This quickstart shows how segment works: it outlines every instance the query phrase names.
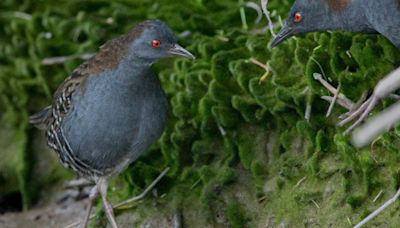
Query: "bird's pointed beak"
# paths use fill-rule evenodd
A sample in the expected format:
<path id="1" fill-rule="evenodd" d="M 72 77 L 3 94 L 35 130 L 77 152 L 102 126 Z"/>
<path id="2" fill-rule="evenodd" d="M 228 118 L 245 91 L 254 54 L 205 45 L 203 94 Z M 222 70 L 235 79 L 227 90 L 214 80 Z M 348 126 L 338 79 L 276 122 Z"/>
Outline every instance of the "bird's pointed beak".
<path id="1" fill-rule="evenodd" d="M 195 59 L 195 56 L 191 53 L 185 49 L 181 46 L 177 44 L 175 44 L 168 52 L 172 55 L 177 56 L 181 56 L 191 59 Z"/>
<path id="2" fill-rule="evenodd" d="M 285 25 L 283 27 L 274 39 L 271 44 L 271 47 L 275 47 L 276 46 L 287 39 L 287 38 L 291 37 L 294 33 L 294 32 L 293 28 L 289 27 L 285 22 Z"/>

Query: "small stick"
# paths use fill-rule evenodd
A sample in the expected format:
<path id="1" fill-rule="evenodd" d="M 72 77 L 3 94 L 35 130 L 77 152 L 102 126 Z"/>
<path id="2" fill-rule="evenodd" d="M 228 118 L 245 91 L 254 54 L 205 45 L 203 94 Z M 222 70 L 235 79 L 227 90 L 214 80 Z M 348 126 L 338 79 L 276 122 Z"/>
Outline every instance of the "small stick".
<path id="1" fill-rule="evenodd" d="M 371 220 L 379 214 L 390 205 L 396 201 L 399 198 L 400 194 L 400 189 L 398 189 L 398 190 L 394 196 L 383 204 L 383 205 L 369 215 L 359 223 L 355 226 L 353 227 L 355 228 L 359 228 L 361 227 Z"/>
<path id="2" fill-rule="evenodd" d="M 192 32 L 188 30 L 186 30 L 184 31 L 179 34 L 178 35 L 179 38 L 186 38 L 192 35 Z"/>
<path id="3" fill-rule="evenodd" d="M 201 181 L 201 179 L 199 179 L 193 184 L 192 185 L 190 188 L 191 190 L 198 185 Z"/>
<path id="4" fill-rule="evenodd" d="M 32 15 L 24 12 L 19 11 L 15 11 L 17 12 L 14 12 L 14 16 L 21 19 L 28 20 L 28 21 L 32 19 Z"/>
<path id="5" fill-rule="evenodd" d="M 266 64 L 262 63 L 258 60 L 252 57 L 252 58 L 249 59 L 250 62 L 257 65 L 267 71 L 268 71 L 268 66 Z"/>
<path id="6" fill-rule="evenodd" d="M 230 39 L 222 35 L 217 35 L 217 37 L 216 38 L 221 41 L 226 42 L 230 41 L 228 40 Z"/>
<path id="7" fill-rule="evenodd" d="M 322 78 L 322 74 L 318 73 L 313 73 L 313 78 L 321 83 L 330 93 L 335 94 L 337 91 L 334 87 L 325 80 Z"/>
<path id="8" fill-rule="evenodd" d="M 79 59 L 86 60 L 91 58 L 94 54 L 92 53 L 84 53 L 86 54 L 79 55 L 63 56 L 53 57 L 49 57 L 42 60 L 41 64 L 44 65 L 53 65 L 62 64 L 66 62 L 67 61 L 79 58 Z"/>
<path id="9" fill-rule="evenodd" d="M 344 108 L 348 109 L 346 110 L 351 110 L 351 109 L 353 105 L 354 104 L 348 104 L 343 100 L 339 98 L 338 98 L 337 102 L 336 100 L 337 104 L 338 104 Z M 325 100 L 329 102 L 332 102 L 333 101 L 333 97 L 329 96 L 321 96 L 321 99 Z"/>
<path id="10" fill-rule="evenodd" d="M 250 62 L 262 68 L 266 71 L 260 78 L 259 80 L 259 84 L 260 84 L 266 80 L 269 74 L 269 70 L 270 72 L 268 65 L 265 64 L 252 57 L 252 58 L 249 59 Z"/>
<path id="11" fill-rule="evenodd" d="M 305 176 L 299 180 L 294 187 L 295 188 L 296 188 L 302 184 L 300 183 L 303 183 L 307 178 L 307 176 Z"/>
<path id="12" fill-rule="evenodd" d="M 265 34 L 268 30 L 268 26 L 264 26 L 264 27 L 257 29 L 252 29 L 250 32 L 250 33 L 255 35 L 260 34 Z"/>
<path id="13" fill-rule="evenodd" d="M 245 31 L 246 29 L 247 31 L 248 27 L 246 16 L 245 10 L 243 6 L 244 4 L 243 0 L 238 0 L 240 7 L 240 9 L 239 10 L 242 23 L 242 26 Z"/>
<path id="14" fill-rule="evenodd" d="M 331 103 L 330 104 L 330 105 L 327 112 L 326 117 L 329 117 L 332 112 L 334 106 L 337 100 L 339 94 L 340 94 L 341 85 L 339 82 L 339 85 L 336 91 L 336 93 L 335 93 Z"/>
<path id="15" fill-rule="evenodd" d="M 319 73 L 314 73 L 313 76 L 313 78 L 321 83 L 327 90 L 333 94 L 336 94 L 337 92 L 336 88 L 335 88 L 325 80 L 323 79 L 321 74 Z M 341 93 L 338 94 L 338 99 L 340 99 L 347 103 L 348 104 L 353 104 L 353 102 Z"/>
<path id="16" fill-rule="evenodd" d="M 316 63 L 320 69 L 323 77 L 326 78 L 327 78 L 325 73 L 321 65 L 315 58 L 311 57 L 309 58 Z"/>
<path id="17" fill-rule="evenodd" d="M 384 190 L 380 190 L 380 191 L 377 195 L 373 200 L 374 204 L 378 198 L 382 195 L 383 191 Z"/>
<path id="18" fill-rule="evenodd" d="M 114 206 L 114 208 L 119 209 L 133 202 L 143 199 L 147 194 L 147 193 L 151 191 L 154 187 L 166 174 L 169 170 L 171 168 L 167 167 L 144 191 L 139 195 L 125 201 L 119 203 Z"/>
<path id="19" fill-rule="evenodd" d="M 262 10 L 264 13 L 268 21 L 268 26 L 271 33 L 273 37 L 276 37 L 276 35 L 273 30 L 274 28 L 273 29 L 273 24 L 270 17 L 270 13 L 267 8 L 268 0 L 261 0 L 261 6 Z"/>
<path id="20" fill-rule="evenodd" d="M 225 130 L 222 126 L 218 124 L 217 126 L 222 136 L 225 136 L 226 135 L 226 131 Z"/>
<path id="21" fill-rule="evenodd" d="M 370 148 L 371 148 L 371 156 L 378 165 L 378 161 L 375 156 L 375 147 L 374 149 L 375 144 L 379 141 L 380 138 L 381 140 L 381 137 L 377 137 L 376 139 L 372 141 Z"/>
<path id="22" fill-rule="evenodd" d="M 310 99 L 309 101 L 309 98 L 306 104 L 305 117 L 304 115 L 305 121 L 306 119 L 308 123 L 311 118 L 312 106 Z"/>
<path id="23" fill-rule="evenodd" d="M 313 199 L 311 200 L 318 209 L 320 209 L 320 207 Z"/>
<path id="24" fill-rule="evenodd" d="M 246 2 L 245 5 L 247 7 L 253 9 L 257 12 L 257 18 L 255 20 L 255 24 L 257 24 L 261 21 L 262 17 L 262 11 L 258 4 L 257 4 L 253 2 Z"/>
<path id="25" fill-rule="evenodd" d="M 348 222 L 350 226 L 354 226 L 353 225 L 349 217 L 347 216 L 346 215 L 347 219 L 347 223 Z"/>

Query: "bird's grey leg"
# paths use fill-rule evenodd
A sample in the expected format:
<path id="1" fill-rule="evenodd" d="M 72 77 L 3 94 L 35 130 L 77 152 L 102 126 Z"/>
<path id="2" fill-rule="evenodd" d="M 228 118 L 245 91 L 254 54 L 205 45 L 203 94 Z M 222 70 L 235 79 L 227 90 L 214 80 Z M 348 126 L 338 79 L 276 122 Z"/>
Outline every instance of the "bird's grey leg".
<path id="1" fill-rule="evenodd" d="M 372 98 L 368 105 L 357 120 L 344 132 L 344 134 L 348 134 L 348 133 L 362 122 L 367 116 L 375 106 L 378 101 L 379 100 L 375 97 L 370 97 Z"/>
<path id="2" fill-rule="evenodd" d="M 340 122 L 339 121 L 338 126 L 343 126 L 348 123 L 355 119 L 357 117 L 361 115 L 369 106 L 371 102 L 373 97 L 371 97 L 366 101 L 357 109 L 349 113 L 349 115 L 344 119 Z"/>
<path id="3" fill-rule="evenodd" d="M 89 197 L 89 200 L 86 211 L 85 216 L 81 223 L 79 227 L 82 228 L 86 228 L 88 223 L 92 207 L 93 203 L 93 201 L 97 198 L 99 191 L 98 192 L 98 187 L 96 184 L 91 190 Z"/>
<path id="4" fill-rule="evenodd" d="M 106 213 L 106 215 L 111 225 L 111 227 L 116 228 L 118 228 L 118 226 L 115 219 L 112 206 L 108 201 L 107 196 L 108 180 L 104 177 L 100 177 L 96 182 L 97 188 L 98 186 L 98 191 L 99 191 L 102 198 L 104 209 Z"/>
<path id="5" fill-rule="evenodd" d="M 358 116 L 360 116 L 358 120 L 350 127 L 344 132 L 347 133 L 355 127 L 362 122 L 369 113 L 375 106 L 379 100 L 388 96 L 400 87 L 400 68 L 397 69 L 381 80 L 380 80 L 375 88 L 373 93 L 370 98 L 359 107 L 359 109 L 354 112 L 349 116 L 338 124 L 341 126 L 351 121 Z"/>
<path id="6" fill-rule="evenodd" d="M 360 106 L 364 104 L 364 103 L 367 99 L 368 93 L 366 90 L 361 96 L 357 102 L 353 104 L 352 108 L 350 108 L 348 112 L 343 114 L 339 116 L 339 119 L 343 120 L 344 119 L 351 115 L 353 113 L 357 110 L 358 110 Z"/>

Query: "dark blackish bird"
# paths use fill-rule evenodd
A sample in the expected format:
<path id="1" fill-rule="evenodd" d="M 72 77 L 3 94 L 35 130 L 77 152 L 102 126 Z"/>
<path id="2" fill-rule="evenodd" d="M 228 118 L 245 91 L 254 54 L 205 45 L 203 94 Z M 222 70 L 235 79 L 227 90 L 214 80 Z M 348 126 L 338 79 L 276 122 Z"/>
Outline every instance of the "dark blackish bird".
<path id="1" fill-rule="evenodd" d="M 295 35 L 311 32 L 331 30 L 336 31 L 361 32 L 366 33 L 377 33 L 381 34 L 390 40 L 396 47 L 400 49 L 400 0 L 296 0 L 283 27 L 271 44 L 274 47 L 288 38 Z"/>
<path id="2" fill-rule="evenodd" d="M 118 174 L 126 167 L 135 160 L 152 144 L 159 138 L 163 131 L 166 123 L 168 103 L 158 78 L 151 70 L 151 65 L 161 59 L 174 56 L 181 56 L 194 59 L 192 54 L 177 44 L 177 40 L 173 32 L 164 22 L 157 20 L 149 20 L 139 24 L 128 33 L 105 43 L 96 55 L 78 67 L 59 87 L 55 93 L 52 104 L 30 118 L 30 122 L 46 131 L 47 143 L 58 155 L 63 165 L 73 170 L 79 175 L 95 182 L 95 185 L 91 192 L 86 214 L 81 226 L 86 227 L 93 201 L 100 192 L 107 217 L 112 227 L 117 227 L 113 212 L 113 208 L 107 199 L 107 188 L 109 178 Z"/>

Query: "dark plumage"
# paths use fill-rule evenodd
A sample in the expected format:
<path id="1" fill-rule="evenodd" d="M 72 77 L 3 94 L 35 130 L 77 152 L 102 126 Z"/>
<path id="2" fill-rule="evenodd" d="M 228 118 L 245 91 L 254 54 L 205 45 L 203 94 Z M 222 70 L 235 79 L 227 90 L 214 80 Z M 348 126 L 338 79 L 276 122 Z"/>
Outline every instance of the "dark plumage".
<path id="1" fill-rule="evenodd" d="M 62 163 L 79 174 L 96 182 L 91 199 L 97 196 L 97 191 L 101 193 L 108 217 L 112 226 L 117 227 L 112 214 L 112 208 L 106 200 L 107 181 L 110 176 L 118 174 L 128 165 L 135 160 L 153 143 L 158 139 L 164 129 L 167 115 L 167 101 L 158 79 L 151 70 L 150 66 L 159 59 L 176 55 L 194 58 L 194 56 L 177 44 L 174 34 L 166 24 L 157 20 L 142 22 L 128 33 L 105 43 L 94 57 L 81 65 L 62 83 L 55 93 L 52 105 L 31 117 L 31 123 L 45 129 L 48 145 L 57 152 Z M 86 226 L 88 216 L 90 208 L 82 224 Z"/>
<path id="2" fill-rule="evenodd" d="M 400 0 L 296 0 L 283 27 L 272 43 L 273 47 L 290 37 L 294 35 L 310 32 L 331 30 L 338 31 L 360 32 L 369 33 L 379 33 L 386 37 L 396 46 L 400 49 Z"/>

